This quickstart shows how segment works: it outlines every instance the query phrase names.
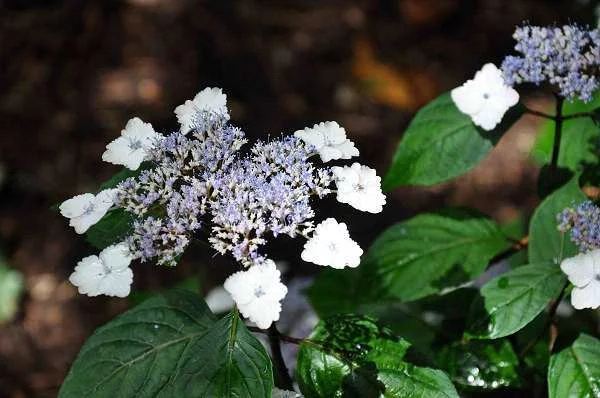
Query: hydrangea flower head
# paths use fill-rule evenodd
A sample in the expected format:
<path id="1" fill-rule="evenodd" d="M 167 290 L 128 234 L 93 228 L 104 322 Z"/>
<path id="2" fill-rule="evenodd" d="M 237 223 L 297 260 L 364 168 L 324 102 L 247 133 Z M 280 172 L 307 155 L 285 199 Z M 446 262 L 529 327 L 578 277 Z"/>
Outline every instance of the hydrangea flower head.
<path id="1" fill-rule="evenodd" d="M 324 160 L 345 159 L 358 155 L 356 148 L 346 137 L 345 130 L 334 122 L 321 123 L 294 136 L 283 136 L 263 141 L 259 140 L 242 152 L 247 140 L 243 131 L 230 124 L 225 95 L 218 88 L 207 88 L 175 110 L 182 129 L 169 134 L 160 135 L 138 119 L 132 119 L 123 135 L 129 138 L 130 130 L 145 130 L 148 137 L 156 136 L 143 145 L 143 156 L 135 158 L 135 162 L 146 161 L 147 167 L 118 184 L 110 202 L 131 217 L 130 232 L 122 238 L 127 248 L 128 259 L 139 259 L 143 262 L 152 261 L 165 266 L 175 266 L 191 242 L 199 239 L 221 254 L 230 256 L 243 270 L 227 279 L 224 288 L 233 298 L 243 315 L 254 321 L 261 327 L 267 327 L 279 317 L 280 303 L 287 290 L 280 280 L 280 275 L 263 251 L 269 241 L 283 235 L 308 239 L 302 257 L 318 264 L 336 267 L 354 267 L 359 264 L 362 250 L 349 236 L 345 224 L 328 220 L 315 228 L 313 202 L 333 192 L 332 184 L 336 180 L 338 200 L 364 211 L 379 212 L 385 202 L 375 171 L 359 164 L 343 168 L 331 168 L 312 161 L 313 154 L 319 153 Z M 71 280 L 86 294 L 125 294 L 130 283 L 125 276 L 131 275 L 127 267 L 119 266 L 102 254 L 82 260 Z M 97 198 L 90 194 L 64 205 L 60 210 L 72 220 L 87 213 L 87 205 Z M 115 283 L 116 293 L 104 285 L 118 276 L 123 277 L 121 284 Z M 94 216 L 94 223 L 104 215 L 107 208 Z M 117 153 L 123 139 L 110 147 Z M 133 160 L 123 158 L 119 160 L 131 167 Z"/>
<path id="2" fill-rule="evenodd" d="M 563 97 L 570 100 L 577 98 L 587 102 L 591 100 L 593 92 L 599 87 L 600 47 L 600 29 L 586 29 L 577 25 L 566 25 L 562 27 L 521 26 L 516 29 L 513 36 L 517 42 L 515 49 L 522 56 L 507 56 L 502 63 L 502 71 L 507 84 L 511 85 L 520 84 L 526 82 L 539 84 L 545 81 L 555 86 Z"/>
<path id="3" fill-rule="evenodd" d="M 506 85 L 502 76 L 502 72 L 494 65 L 488 62 L 481 70 L 476 73 L 474 78 L 468 81 L 461 86 L 456 88 L 451 91 L 451 98 L 460 111 L 470 116 L 474 124 L 488 131 L 493 129 L 498 125 L 509 108 L 517 104 L 519 100 L 519 95 L 514 89 Z"/>
<path id="4" fill-rule="evenodd" d="M 346 224 L 337 222 L 334 218 L 328 218 L 316 227 L 312 237 L 305 244 L 301 256 L 304 261 L 311 262 L 323 266 L 330 266 L 334 268 L 341 269 L 347 267 L 356 268 L 359 264 L 363 251 L 357 243 L 350 238 Z"/>
<path id="5" fill-rule="evenodd" d="M 132 257 L 126 244 L 122 243 L 105 248 L 98 256 L 93 255 L 84 258 L 79 262 L 74 271 L 69 278 L 69 281 L 78 288 L 79 293 L 91 296 L 106 295 L 120 297 L 125 297 L 129 295 L 133 277 L 132 271 L 129 267 Z"/>
<path id="6" fill-rule="evenodd" d="M 259 328 L 266 329 L 274 322 L 278 320 L 281 309 L 281 302 L 287 293 L 287 289 L 280 279 L 280 273 L 273 261 L 266 259 L 263 263 L 255 265 L 244 271 L 240 271 L 230 276 L 224 283 L 224 287 L 231 295 L 241 313 L 252 321 L 256 323 Z"/>
<path id="7" fill-rule="evenodd" d="M 202 112 L 214 113 L 220 115 L 226 115 L 228 118 L 227 99 L 221 88 L 212 88 L 208 87 L 197 93 L 193 100 L 186 100 L 184 104 L 180 105 L 175 108 L 175 113 L 181 126 L 181 132 L 186 133 L 193 129 L 198 114 Z"/>
<path id="8" fill-rule="evenodd" d="M 64 217 L 69 218 L 69 225 L 73 227 L 78 234 L 83 234 L 93 225 L 97 223 L 107 212 L 114 204 L 114 198 L 117 191 L 113 189 L 109 189 L 100 192 L 96 195 L 89 193 L 78 195 L 63 202 L 59 207 L 60 212 Z"/>
<path id="9" fill-rule="evenodd" d="M 597 249 L 563 260 L 560 266 L 561 270 L 566 274 L 569 280 L 574 286 L 571 295 L 571 303 L 575 309 L 582 309 L 586 308 L 595 309 L 600 307 L 600 249 Z"/>
<path id="10" fill-rule="evenodd" d="M 333 173 L 337 189 L 337 201 L 348 204 L 361 211 L 373 213 L 378 213 L 382 211 L 383 206 L 386 202 L 386 198 L 381 189 L 381 178 L 377 176 L 375 170 L 357 163 L 355 163 L 350 166 L 340 167 L 336 166 L 331 169 Z"/>
<path id="11" fill-rule="evenodd" d="M 151 124 L 143 122 L 140 118 L 134 117 L 128 121 L 125 127 L 121 132 L 121 136 L 110 143 L 106 146 L 106 150 L 102 155 L 102 160 L 113 164 L 122 165 L 132 170 L 137 170 L 143 161 L 148 159 L 149 154 L 149 150 L 160 136 L 154 130 Z"/>
<path id="12" fill-rule="evenodd" d="M 313 147 L 320 156 L 322 161 L 326 163 L 332 160 L 343 159 L 349 159 L 360 154 L 358 150 L 355 146 L 353 142 L 346 138 L 346 130 L 337 123 L 332 121 L 317 123 L 311 128 L 295 131 L 294 135 Z"/>

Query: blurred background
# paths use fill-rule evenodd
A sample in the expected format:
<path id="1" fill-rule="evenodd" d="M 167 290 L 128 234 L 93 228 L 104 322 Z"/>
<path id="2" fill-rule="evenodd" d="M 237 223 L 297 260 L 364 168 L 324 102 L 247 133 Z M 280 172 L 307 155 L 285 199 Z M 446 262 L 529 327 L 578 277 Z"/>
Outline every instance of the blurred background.
<path id="1" fill-rule="evenodd" d="M 252 138 L 289 133 L 320 121 L 337 120 L 361 150 L 361 161 L 384 174 L 404 129 L 418 107 L 471 77 L 485 62 L 499 63 L 513 48 L 513 27 L 526 21 L 537 25 L 572 22 L 596 25 L 596 2 L 580 0 L 336 0 L 204 0 L 88 0 L 52 1 L 0 0 L 0 397 L 54 397 L 81 344 L 92 331 L 150 291 L 164 289 L 190 277 L 200 279 L 203 294 L 221 282 L 226 273 L 205 249 L 186 256 L 176 269 L 159 269 L 148 264 L 134 266 L 136 295 L 130 300 L 80 297 L 66 280 L 79 259 L 96 251 L 49 207 L 78 193 L 93 191 L 119 169 L 100 160 L 105 144 L 117 137 L 129 118 L 137 115 L 160 131 L 167 132 L 178 127 L 172 110 L 206 86 L 222 87 L 227 94 L 233 121 Z M 404 188 L 390 192 L 385 213 L 374 216 L 336 209 L 364 248 L 385 227 L 420 211 L 448 205 L 472 206 L 507 224 L 536 206 L 535 182 L 538 170 L 530 155 L 539 122 L 527 116 L 504 137 L 494 152 L 477 169 L 451 183 L 428 188 Z M 525 94 L 525 100 L 531 108 L 543 109 L 552 103 L 547 96 L 534 90 Z M 299 274 L 315 273 L 314 267 L 299 267 Z M 153 272 L 139 272 L 151 266 Z"/>

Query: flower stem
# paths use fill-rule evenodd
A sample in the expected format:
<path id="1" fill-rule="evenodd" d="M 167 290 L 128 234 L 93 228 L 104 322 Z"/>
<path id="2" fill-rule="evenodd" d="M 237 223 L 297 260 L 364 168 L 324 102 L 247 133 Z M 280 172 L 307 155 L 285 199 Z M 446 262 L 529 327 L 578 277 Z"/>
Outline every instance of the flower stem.
<path id="1" fill-rule="evenodd" d="M 557 95 L 556 98 L 556 112 L 554 117 L 555 125 L 555 131 L 553 147 L 552 155 L 550 164 L 550 168 L 551 172 L 556 172 L 557 168 L 560 146 L 561 140 L 563 119 L 562 112 L 563 98 Z"/>
<path id="2" fill-rule="evenodd" d="M 525 113 L 531 114 L 534 115 L 547 119 L 551 120 L 555 120 L 555 116 L 551 115 L 525 107 Z"/>
<path id="3" fill-rule="evenodd" d="M 290 376 L 282 354 L 280 343 L 282 336 L 274 323 L 268 328 L 267 334 L 272 356 L 273 362 L 275 369 L 275 383 L 277 387 L 286 390 L 293 391 L 293 382 Z"/>

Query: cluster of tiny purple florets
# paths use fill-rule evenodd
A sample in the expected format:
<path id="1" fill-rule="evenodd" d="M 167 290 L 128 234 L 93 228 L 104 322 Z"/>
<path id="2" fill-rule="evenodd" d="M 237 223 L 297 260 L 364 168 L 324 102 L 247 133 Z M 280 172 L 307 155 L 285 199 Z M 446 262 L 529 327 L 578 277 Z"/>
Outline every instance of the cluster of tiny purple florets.
<path id="1" fill-rule="evenodd" d="M 150 168 L 141 172 L 139 176 L 126 179 L 118 186 L 117 205 L 134 215 L 133 232 L 126 240 L 133 255 L 145 261 L 155 258 L 158 264 L 173 265 L 194 237 L 201 236 L 217 251 L 223 254 L 229 253 L 244 266 L 264 260 L 258 249 L 267 242 L 267 233 L 273 235 L 306 236 L 314 228 L 311 219 L 315 216 L 310 203 L 311 196 L 322 197 L 331 192 L 332 175 L 329 168 L 318 169 L 309 161 L 314 149 L 296 137 L 283 137 L 267 142 L 258 141 L 246 155 L 239 153 L 246 140 L 243 131 L 228 124 L 228 115 L 200 111 L 191 132 L 175 132 L 157 141 L 151 152 Z"/>
<path id="2" fill-rule="evenodd" d="M 586 252 L 600 248 L 600 208 L 590 201 L 586 201 L 573 208 L 565 208 L 557 217 L 559 231 L 565 233 L 569 232 L 571 241 L 576 244 L 581 252 Z"/>
<path id="3" fill-rule="evenodd" d="M 511 86 L 525 82 L 539 84 L 545 81 L 556 86 L 563 97 L 570 100 L 577 98 L 587 102 L 591 100 L 593 93 L 599 86 L 600 69 L 600 31 L 596 29 L 588 29 L 575 25 L 566 25 L 562 27 L 548 27 L 528 26 L 518 27 L 513 35 L 517 42 L 515 49 L 523 56 L 507 56 L 502 63 L 502 69 L 505 81 Z"/>

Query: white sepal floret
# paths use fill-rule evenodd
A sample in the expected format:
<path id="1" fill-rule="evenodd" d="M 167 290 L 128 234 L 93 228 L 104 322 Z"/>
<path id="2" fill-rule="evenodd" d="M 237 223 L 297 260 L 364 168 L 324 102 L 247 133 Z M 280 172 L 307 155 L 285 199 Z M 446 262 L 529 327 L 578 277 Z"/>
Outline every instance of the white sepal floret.
<path id="1" fill-rule="evenodd" d="M 107 212 L 114 204 L 115 195 L 117 191 L 116 189 L 108 189 L 100 192 L 96 195 L 89 193 L 78 195 L 63 202 L 59 207 L 60 213 L 65 217 L 70 219 L 69 225 L 73 227 L 78 234 L 83 234 L 93 225 L 97 223 Z"/>
<path id="2" fill-rule="evenodd" d="M 361 211 L 373 213 L 378 213 L 382 211 L 383 206 L 386 202 L 386 198 L 381 189 L 381 178 L 377 176 L 375 170 L 366 166 L 355 163 L 351 166 L 339 167 L 338 166 L 332 167 L 333 174 L 337 189 L 337 200 L 342 203 L 345 203 Z"/>
<path id="3" fill-rule="evenodd" d="M 113 164 L 122 165 L 131 170 L 137 170 L 143 161 L 148 160 L 150 151 L 155 142 L 161 137 L 160 134 L 156 133 L 151 124 L 143 122 L 140 118 L 134 117 L 128 121 L 125 127 L 121 132 L 121 136 L 108 144 L 105 151 L 102 155 L 102 160 Z"/>
<path id="4" fill-rule="evenodd" d="M 502 72 L 494 64 L 488 63 L 481 70 L 476 73 L 474 78 L 466 82 L 461 86 L 456 88 L 451 91 L 451 98 L 460 111 L 470 116 L 474 124 L 481 127 L 486 130 L 492 130 L 498 125 L 509 108 L 517 104 L 519 100 L 519 95 L 516 90 L 506 84 L 502 76 Z"/>
<path id="5" fill-rule="evenodd" d="M 324 266 L 330 266 L 334 268 L 341 269 L 347 267 L 355 268 L 359 265 L 363 251 L 357 243 L 350 238 L 346 223 L 338 223 L 334 218 L 329 218 L 316 226 L 312 237 L 305 243 L 304 248 L 301 254 L 301 258 L 305 261 Z"/>
<path id="6" fill-rule="evenodd" d="M 281 281 L 280 276 L 280 272 L 273 261 L 266 260 L 262 263 L 251 266 L 247 271 L 240 271 L 230 276 L 224 283 L 224 287 L 231 295 L 239 310 L 243 316 L 255 323 L 260 329 L 267 329 L 274 322 L 278 320 L 281 310 L 281 302 L 287 293 L 287 287 Z"/>
<path id="7" fill-rule="evenodd" d="M 349 159 L 354 156 L 358 156 L 359 152 L 352 141 L 347 139 L 345 129 L 336 122 L 332 121 L 317 123 L 311 128 L 295 131 L 294 135 L 308 144 L 312 145 L 320 156 L 322 161 L 326 163 L 331 160 L 344 159 Z"/>
<path id="8" fill-rule="evenodd" d="M 183 133 L 188 133 L 194 126 L 199 112 L 211 112 L 223 115 L 228 116 L 227 101 L 227 96 L 223 93 L 221 88 L 214 88 L 208 87 L 197 93 L 193 100 L 186 100 L 184 104 L 177 106 L 174 111 L 176 115 L 177 119 L 180 124 L 180 131 Z"/>
<path id="9" fill-rule="evenodd" d="M 130 287 L 133 281 L 133 273 L 129 266 L 133 258 L 129 251 L 128 246 L 124 243 L 119 243 L 108 247 L 101 251 L 99 256 L 94 255 L 83 258 L 76 267 L 73 273 L 69 276 L 69 281 L 78 288 L 79 293 L 91 296 L 105 295 L 119 297 L 125 297 L 129 295 L 130 291 Z"/>
<path id="10" fill-rule="evenodd" d="M 574 286 L 571 295 L 571 303 L 575 309 L 582 309 L 586 308 L 595 309 L 600 307 L 600 248 L 586 253 L 582 253 L 570 258 L 563 260 L 560 266 L 561 270 L 566 274 L 569 280 Z"/>

